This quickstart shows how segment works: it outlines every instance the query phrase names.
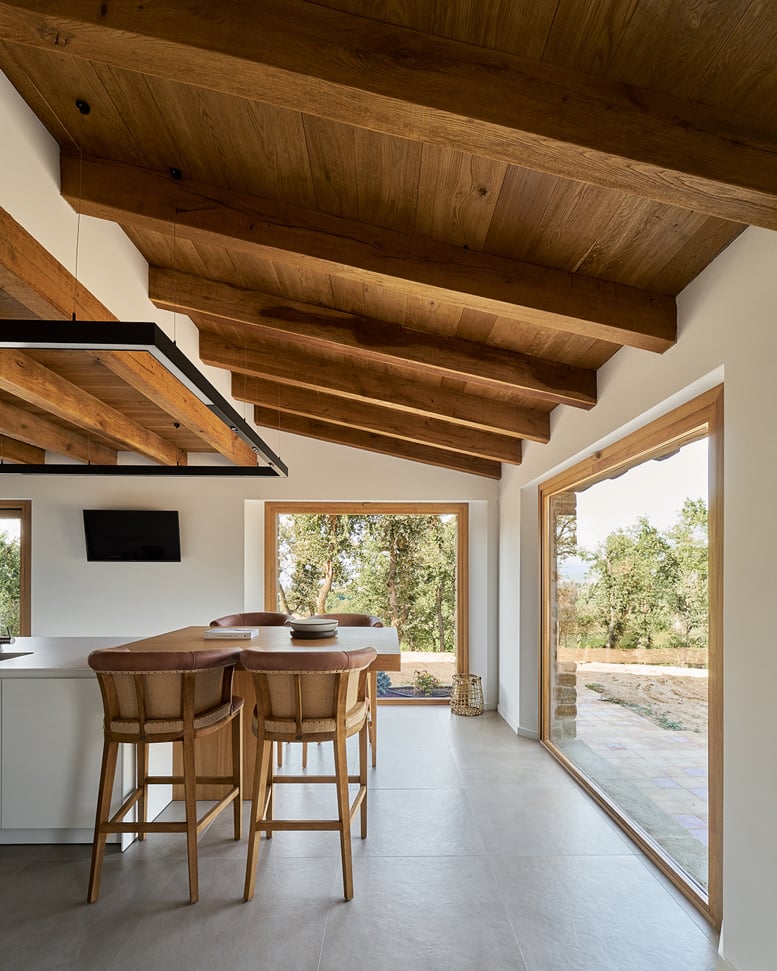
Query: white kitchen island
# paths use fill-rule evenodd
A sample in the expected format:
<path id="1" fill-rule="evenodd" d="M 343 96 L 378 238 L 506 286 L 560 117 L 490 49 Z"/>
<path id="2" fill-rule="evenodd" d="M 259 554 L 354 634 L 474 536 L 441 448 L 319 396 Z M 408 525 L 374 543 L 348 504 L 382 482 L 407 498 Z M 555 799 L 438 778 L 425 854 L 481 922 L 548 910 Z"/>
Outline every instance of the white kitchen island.
<path id="1" fill-rule="evenodd" d="M 20 637 L 11 645 L 0 645 L 0 843 L 91 843 L 101 762 L 103 710 L 97 679 L 86 662 L 91 650 L 122 645 L 137 639 L 133 637 Z M 114 798 L 116 808 L 122 794 L 130 791 L 134 783 L 134 749 L 122 746 Z M 171 762 L 170 745 L 152 746 L 154 771 L 169 775 Z M 168 786 L 168 791 L 157 792 L 149 814 L 151 818 L 172 798 Z M 128 836 L 121 841 L 127 846 L 133 837 Z"/>

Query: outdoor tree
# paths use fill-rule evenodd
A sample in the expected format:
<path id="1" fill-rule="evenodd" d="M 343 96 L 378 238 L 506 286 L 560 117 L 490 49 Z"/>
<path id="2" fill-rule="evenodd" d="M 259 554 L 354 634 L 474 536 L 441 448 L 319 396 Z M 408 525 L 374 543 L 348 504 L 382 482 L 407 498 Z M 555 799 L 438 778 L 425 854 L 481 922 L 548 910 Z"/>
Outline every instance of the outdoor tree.
<path id="1" fill-rule="evenodd" d="M 611 532 L 593 552 L 584 552 L 580 556 L 590 564 L 589 580 L 584 589 L 584 602 L 605 631 L 605 647 L 615 648 L 623 641 L 638 646 L 651 647 L 657 633 L 669 628 L 678 574 L 677 559 L 669 542 L 645 517 L 641 517 L 635 526 Z"/>
<path id="2" fill-rule="evenodd" d="M 706 646 L 708 633 L 708 512 L 705 500 L 687 498 L 684 503 L 677 521 L 667 533 L 668 538 L 673 547 L 678 567 L 678 579 L 673 607 L 676 615 L 675 627 L 682 647 Z"/>
<path id="3" fill-rule="evenodd" d="M 380 613 L 398 630 L 400 640 L 416 650 L 454 650 L 455 604 L 455 520 L 445 521 L 438 515 L 370 515 L 360 550 L 360 561 L 350 598 L 364 609 L 367 603 L 381 605 Z"/>
<path id="4" fill-rule="evenodd" d="M 18 537 L 12 537 L 0 532 L 0 623 L 3 629 L 7 628 L 11 634 L 18 635 L 20 631 L 20 599 L 21 595 L 20 578 L 21 574 L 20 563 L 20 542 Z"/>
<path id="5" fill-rule="evenodd" d="M 356 517 L 333 514 L 297 514 L 281 517 L 279 529 L 279 600 L 281 609 L 289 613 L 311 614 L 327 612 L 327 604 L 334 585 L 347 579 L 350 557 L 354 549 Z M 284 576 L 289 579 L 284 586 Z"/>

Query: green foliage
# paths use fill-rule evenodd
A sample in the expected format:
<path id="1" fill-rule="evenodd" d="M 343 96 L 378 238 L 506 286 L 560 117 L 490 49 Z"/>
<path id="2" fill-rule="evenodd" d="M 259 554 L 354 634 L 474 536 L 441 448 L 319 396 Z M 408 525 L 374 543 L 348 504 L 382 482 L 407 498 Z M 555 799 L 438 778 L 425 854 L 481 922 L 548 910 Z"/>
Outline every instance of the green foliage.
<path id="1" fill-rule="evenodd" d="M 348 560 L 353 551 L 354 540 L 353 517 L 345 515 L 326 515 L 298 514 L 283 517 L 279 531 L 279 564 L 281 577 L 289 577 L 285 583 L 282 579 L 279 594 L 279 608 L 289 613 L 304 615 L 327 612 L 327 603 L 332 587 L 346 578 Z"/>
<path id="2" fill-rule="evenodd" d="M 601 627 L 606 630 L 606 647 L 611 648 L 619 647 L 622 640 L 629 640 L 636 646 L 651 647 L 656 633 L 669 627 L 671 619 L 670 610 L 678 578 L 678 564 L 670 543 L 642 516 L 634 527 L 613 531 L 593 552 L 584 552 L 580 557 L 590 564 L 589 582 L 585 587 L 583 601 Z"/>
<path id="3" fill-rule="evenodd" d="M 16 635 L 20 634 L 20 598 L 21 594 L 20 579 L 20 540 L 0 532 L 0 625 L 4 631 L 7 627 L 11 634 Z"/>
<path id="4" fill-rule="evenodd" d="M 662 646 L 697 647 L 706 645 L 708 628 L 708 551 L 706 503 L 701 499 L 686 499 L 675 523 L 663 534 L 643 516 L 628 528 L 614 530 L 595 550 L 579 550 L 576 555 L 590 566 L 585 582 L 558 579 L 556 588 L 555 617 L 558 644 L 568 643 L 573 636 L 579 645 L 629 648 Z"/>
<path id="5" fill-rule="evenodd" d="M 442 684 L 439 678 L 438 678 L 430 672 L 423 670 L 414 670 L 413 688 L 415 692 L 427 696 L 432 696 L 435 689 L 441 688 Z"/>
<path id="6" fill-rule="evenodd" d="M 677 522 L 669 531 L 668 536 L 677 558 L 679 575 L 673 606 L 677 618 L 675 627 L 678 646 L 686 647 L 701 646 L 707 643 L 708 623 L 708 518 L 706 504 L 701 500 L 686 499 Z"/>
<path id="7" fill-rule="evenodd" d="M 396 515 L 392 514 L 336 515 L 289 514 L 280 517 L 279 530 L 280 579 L 279 608 L 293 613 L 358 612 L 375 614 L 398 629 L 400 641 L 405 649 L 455 652 L 456 586 L 456 517 L 433 514 Z"/>

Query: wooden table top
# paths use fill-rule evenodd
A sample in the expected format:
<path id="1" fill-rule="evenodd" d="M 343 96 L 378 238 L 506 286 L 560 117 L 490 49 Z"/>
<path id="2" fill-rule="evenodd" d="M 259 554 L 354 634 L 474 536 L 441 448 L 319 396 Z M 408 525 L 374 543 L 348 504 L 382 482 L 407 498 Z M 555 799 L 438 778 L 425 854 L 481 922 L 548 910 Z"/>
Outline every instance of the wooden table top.
<path id="1" fill-rule="evenodd" d="M 291 628 L 284 626 L 260 627 L 258 636 L 249 640 L 237 639 L 204 639 L 203 635 L 208 627 L 192 626 L 124 644 L 129 650 L 156 651 L 192 651 L 222 647 L 270 651 L 287 651 L 291 649 L 309 652 L 324 649 L 349 651 L 365 647 L 373 647 L 379 655 L 372 666 L 375 670 L 399 671 L 401 664 L 400 648 L 396 629 L 392 627 L 340 627 L 336 636 L 317 639 L 291 637 Z"/>

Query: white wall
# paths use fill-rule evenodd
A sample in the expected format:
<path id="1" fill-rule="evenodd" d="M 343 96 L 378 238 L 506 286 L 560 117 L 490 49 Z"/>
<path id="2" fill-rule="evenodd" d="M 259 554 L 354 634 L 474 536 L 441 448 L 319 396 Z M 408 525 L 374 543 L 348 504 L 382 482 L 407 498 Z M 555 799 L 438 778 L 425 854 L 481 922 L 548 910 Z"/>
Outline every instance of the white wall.
<path id="1" fill-rule="evenodd" d="M 773 607 L 777 526 L 773 512 L 777 483 L 777 438 L 772 432 L 770 403 L 777 359 L 777 234 L 750 228 L 679 296 L 679 344 L 661 356 L 630 350 L 621 351 L 600 371 L 600 401 L 590 414 L 557 408 L 549 447 L 528 446 L 522 467 L 507 469 L 501 486 L 500 585 L 500 709 L 508 721 L 529 733 L 537 731 L 538 703 L 539 580 L 537 482 L 722 380 L 725 388 L 724 559 L 724 683 L 725 759 L 724 782 L 724 917 L 721 952 L 736 971 L 771 971 L 774 966 L 773 906 L 777 851 L 773 830 L 777 792 L 774 747 L 777 736 L 777 652 L 775 648 Z M 516 631 L 520 631 L 520 650 L 515 651 Z"/>
<path id="2" fill-rule="evenodd" d="M 204 624 L 219 614 L 262 607 L 263 500 L 404 501 L 466 501 L 471 503 L 471 670 L 482 675 L 487 705 L 496 705 L 496 643 L 498 484 L 490 480 L 282 434 L 276 430 L 262 430 L 263 437 L 290 467 L 289 479 L 174 478 L 0 475 L 0 498 L 32 499 L 32 626 L 34 634 L 148 634 L 189 624 Z M 78 277 L 121 319 L 156 321 L 194 361 L 197 357 L 196 329 L 188 318 L 162 313 L 147 298 L 147 265 L 117 226 L 82 217 L 81 221 L 59 195 L 59 149 L 0 73 L 0 204 L 70 270 L 75 271 L 75 246 L 78 237 Z M 181 564 L 86 563 L 81 509 L 93 507 L 162 508 L 179 510 L 182 538 Z M 228 372 L 203 367 L 218 389 L 228 395 Z"/>

